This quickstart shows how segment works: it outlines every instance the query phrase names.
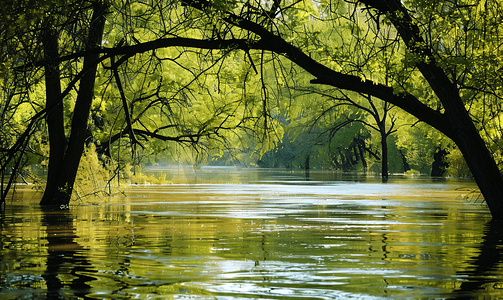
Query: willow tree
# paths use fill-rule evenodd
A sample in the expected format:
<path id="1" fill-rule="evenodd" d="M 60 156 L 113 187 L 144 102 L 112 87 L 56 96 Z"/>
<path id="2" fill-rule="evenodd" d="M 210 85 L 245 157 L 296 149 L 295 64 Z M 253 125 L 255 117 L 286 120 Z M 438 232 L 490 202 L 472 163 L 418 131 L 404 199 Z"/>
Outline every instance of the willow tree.
<path id="1" fill-rule="evenodd" d="M 500 113 L 495 109 L 501 98 L 501 79 L 497 71 L 502 67 L 499 43 L 503 30 L 500 1 L 468 1 L 464 2 L 410 1 L 389 0 L 383 1 L 323 1 L 319 3 L 277 0 L 265 3 L 260 1 L 248 1 L 227 6 L 202 0 L 185 1 L 185 5 L 198 10 L 215 25 L 214 39 L 225 41 L 230 40 L 234 31 L 246 32 L 246 38 L 241 43 L 236 41 L 233 47 L 248 51 L 254 49 L 278 55 L 289 60 L 302 68 L 313 76 L 311 84 L 321 84 L 369 95 L 397 106 L 446 135 L 459 147 L 495 219 L 503 219 L 503 181 L 494 156 L 487 147 L 488 140 L 483 139 L 479 130 L 481 125 L 471 112 L 473 107 L 483 107 L 498 117 Z M 329 22 L 331 30 L 322 31 L 317 24 Z M 379 60 L 380 53 L 384 53 L 391 59 Z"/>
<path id="2" fill-rule="evenodd" d="M 376 101 L 370 96 L 353 93 L 349 94 L 343 91 L 331 89 L 326 90 L 310 88 L 311 89 L 297 89 L 302 95 L 304 99 L 291 104 L 290 115 L 293 127 L 300 127 L 301 131 L 310 130 L 318 126 L 320 137 L 325 136 L 326 144 L 330 145 L 337 140 L 345 140 L 346 144 L 352 145 L 351 149 L 347 149 L 356 159 L 350 163 L 355 164 L 358 160 L 362 161 L 364 171 L 366 171 L 366 161 L 363 154 L 368 154 L 381 161 L 381 177 L 383 182 L 387 182 L 389 175 L 388 160 L 388 137 L 397 131 L 398 126 L 397 122 L 398 118 L 394 111 L 394 106 L 386 102 Z M 380 147 L 375 153 L 364 145 L 366 140 L 371 138 L 370 131 L 377 133 Z M 342 134 L 342 130 L 352 126 L 351 135 Z M 363 126 L 353 126 L 356 122 Z"/>
<path id="3" fill-rule="evenodd" d="M 9 17 L 0 19 L 3 52 L 1 57 L 3 90 L 0 121 L 13 130 L 2 130 L 2 135 L 13 135 L 9 140 L 2 140 L 0 167 L 2 174 L 2 201 L 29 152 L 48 158 L 47 184 L 40 204 L 66 207 L 71 198 L 81 158 L 86 145 L 93 142 L 101 154 L 111 156 L 114 145 L 122 141 L 128 145 L 133 158 L 139 149 L 147 148 L 152 140 L 184 144 L 200 149 L 222 149 L 235 142 L 237 136 L 257 132 L 265 144 L 273 145 L 275 138 L 268 139 L 268 129 L 277 128 L 259 97 L 258 110 L 253 97 L 243 93 L 248 71 L 241 58 L 233 57 L 230 51 L 233 41 L 221 42 L 206 38 L 202 34 L 199 21 L 174 1 L 155 1 L 147 2 L 94 0 L 47 0 L 3 3 Z M 13 166 L 14 172 L 8 185 L 4 186 L 4 171 Z M 41 145 L 48 149 L 48 153 L 39 150 Z M 28 22 L 8 22 L 24 19 Z"/>

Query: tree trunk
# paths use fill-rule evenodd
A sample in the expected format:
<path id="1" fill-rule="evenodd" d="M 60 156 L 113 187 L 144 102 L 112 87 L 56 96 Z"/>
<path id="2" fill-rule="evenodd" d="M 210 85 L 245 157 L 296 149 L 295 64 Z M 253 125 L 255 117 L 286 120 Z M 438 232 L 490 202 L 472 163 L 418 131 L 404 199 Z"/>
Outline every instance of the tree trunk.
<path id="1" fill-rule="evenodd" d="M 43 38 L 45 58 L 47 62 L 44 68 L 45 74 L 46 98 L 46 106 L 48 110 L 46 117 L 48 132 L 50 149 L 49 154 L 48 171 L 46 189 L 44 195 L 52 195 L 57 192 L 58 175 L 62 168 L 63 160 L 66 144 L 66 139 L 64 129 L 64 122 L 63 105 L 61 97 L 61 89 L 59 65 L 57 62 L 59 58 L 58 41 L 58 33 L 48 30 Z"/>
<path id="2" fill-rule="evenodd" d="M 388 153 L 387 136 L 385 132 L 384 133 L 385 129 L 381 129 L 381 148 L 382 152 L 381 159 L 381 172 L 382 182 L 387 182 L 388 178 Z"/>
<path id="3" fill-rule="evenodd" d="M 494 220 L 503 220 L 503 179 L 499 170 L 492 156 L 474 125 L 467 122 L 470 118 L 466 112 L 463 114 L 454 116 L 458 125 L 461 119 L 469 119 L 462 123 L 469 126 L 458 127 L 453 136 L 451 137 L 459 148 L 462 153 L 475 180 L 491 212 Z"/>
<path id="4" fill-rule="evenodd" d="M 305 160 L 305 170 L 306 178 L 310 177 L 309 176 L 310 164 L 310 154 L 307 154 Z"/>
<path id="5" fill-rule="evenodd" d="M 49 173 L 54 175 L 47 183 L 45 192 L 40 203 L 42 205 L 67 205 L 69 204 L 79 164 L 84 148 L 88 121 L 90 113 L 90 109 L 94 94 L 94 86 L 97 70 L 99 53 L 94 54 L 89 54 L 84 57 L 84 61 L 82 69 L 83 75 L 80 80 L 80 84 L 71 125 L 71 131 L 68 146 L 63 154 L 59 153 L 53 160 L 53 165 L 49 167 Z M 102 46 L 101 45 L 105 21 L 104 15 L 106 7 L 99 1 L 94 4 L 93 11 L 86 49 L 88 50 Z M 61 140 L 54 136 L 50 140 L 50 148 L 51 152 L 55 149 L 60 149 Z M 55 122 L 54 127 L 63 125 Z M 46 78 L 46 82 L 51 82 L 50 78 Z M 47 117 L 52 120 L 52 114 Z"/>
<path id="6" fill-rule="evenodd" d="M 364 151 L 363 147 L 359 142 L 358 147 L 359 155 L 361 162 L 362 160 L 362 165 L 364 174 L 367 174 L 367 164 L 366 160 L 364 156 Z M 364 141 L 361 142 L 364 143 Z"/>
<path id="7" fill-rule="evenodd" d="M 403 173 L 405 173 L 410 170 L 411 170 L 411 168 L 407 161 L 406 157 L 401 149 L 399 149 L 399 153 L 401 157 L 402 161 Z"/>
<path id="8" fill-rule="evenodd" d="M 435 177 L 440 177 L 445 173 L 445 169 L 447 165 L 445 162 L 445 157 L 447 153 L 446 150 L 440 149 L 438 149 L 434 154 L 434 162 L 433 160 L 430 176 Z"/>

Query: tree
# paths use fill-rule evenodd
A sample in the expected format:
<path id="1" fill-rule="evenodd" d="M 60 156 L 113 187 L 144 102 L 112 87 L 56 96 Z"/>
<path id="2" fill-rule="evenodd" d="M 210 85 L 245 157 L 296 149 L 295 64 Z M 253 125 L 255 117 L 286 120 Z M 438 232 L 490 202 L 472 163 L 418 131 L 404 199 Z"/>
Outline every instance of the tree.
<path id="1" fill-rule="evenodd" d="M 396 117 L 390 113 L 394 106 L 384 102 L 377 102 L 373 100 L 371 96 L 353 93 L 350 95 L 342 91 L 307 89 L 303 89 L 304 92 L 321 97 L 319 104 L 315 105 L 316 110 L 309 113 L 310 117 L 308 117 L 311 128 L 323 118 L 326 128 L 325 133 L 329 133 L 329 143 L 338 132 L 345 127 L 354 123 L 361 123 L 367 128 L 375 131 L 379 134 L 381 150 L 381 173 L 382 181 L 386 182 L 389 176 L 388 165 L 388 144 L 387 140 L 390 135 L 396 131 Z M 349 138 L 355 148 L 357 145 L 360 150 L 364 149 L 369 153 L 375 156 L 373 152 L 368 150 L 362 142 L 362 135 L 359 131 Z M 365 166 L 366 165 L 363 155 L 354 155 L 361 158 Z"/>
<path id="2" fill-rule="evenodd" d="M 452 142 L 447 138 L 426 124 L 424 123 L 419 123 L 411 117 L 403 116 L 402 115 L 403 121 L 408 125 L 399 127 L 397 131 L 397 146 L 407 161 L 411 169 L 424 174 L 431 174 L 434 161 L 435 153 L 438 149 L 452 149 Z M 449 172 L 450 176 L 456 176 L 456 175 Z"/>
<path id="3" fill-rule="evenodd" d="M 394 116 L 389 114 L 393 106 L 386 102 L 383 103 L 381 108 L 379 109 L 371 96 L 362 95 L 362 96 L 366 101 L 366 105 L 357 103 L 347 97 L 342 101 L 357 108 L 366 112 L 371 117 L 372 121 L 367 121 L 364 119 L 357 119 L 352 122 L 361 122 L 367 127 L 374 130 L 379 133 L 381 148 L 381 173 L 382 181 L 386 182 L 389 176 L 388 161 L 388 138 L 392 133 L 396 132 L 395 125 L 396 120 Z M 387 121 L 390 124 L 387 126 Z"/>
<path id="4" fill-rule="evenodd" d="M 260 131 L 262 144 L 274 145 L 276 137 L 268 135 L 271 130 L 280 136 L 280 129 L 267 111 L 267 105 L 260 104 L 257 111 L 254 96 L 242 97 L 242 87 L 247 81 L 248 68 L 243 68 L 243 61 L 231 56 L 228 49 L 233 41 L 222 43 L 204 38 L 190 29 L 197 31 L 197 21 L 186 22 L 183 33 L 193 38 L 179 36 L 179 27 L 168 28 L 169 23 L 177 24 L 187 19 L 176 2 L 133 3 L 117 1 L 77 1 L 49 1 L 47 6 L 37 6 L 35 2 L 27 4 L 38 9 L 36 16 L 28 25 L 11 27 L 6 23 L 2 23 L 4 47 L 13 50 L 3 57 L 7 72 L 3 73 L 4 87 L 14 87 L 5 91 L 2 104 L 2 123 L 16 129 L 15 139 L 7 141 L 2 149 L 1 173 L 10 166 L 15 166 L 11 181 L 19 171 L 32 147 L 35 133 L 41 133 L 42 143 L 49 145 L 47 182 L 41 204 L 67 206 L 71 197 L 81 157 L 86 144 L 95 143 L 100 154 L 112 157 L 117 143 L 127 143 L 134 161 L 140 147 L 152 140 L 169 141 L 189 145 L 198 151 L 226 147 L 231 139 L 241 131 L 252 133 Z M 221 63 L 225 60 L 233 63 L 237 70 L 229 70 Z M 11 117 L 26 109 L 23 119 L 16 121 Z M 43 97 L 34 97 L 33 89 L 45 91 Z M 11 185 L 4 186 L 2 181 L 2 201 Z M 205 52 L 204 49 L 222 49 L 217 53 Z M 25 3 L 12 3 L 13 8 L 18 8 Z M 17 15 L 24 16 L 21 9 L 15 9 Z M 190 48 L 203 49 L 199 52 Z"/>
<path id="5" fill-rule="evenodd" d="M 261 3 L 249 2 L 233 10 L 220 8 L 203 0 L 187 1 L 187 5 L 217 17 L 221 24 L 248 32 L 249 36 L 245 43 L 235 43 L 235 47 L 248 51 L 254 49 L 270 51 L 289 59 L 312 75 L 311 84 L 322 84 L 370 95 L 397 106 L 438 130 L 451 139 L 462 152 L 494 218 L 503 218 L 503 180 L 493 157 L 486 146 L 468 111 L 470 103 L 484 100 L 484 96 L 498 99 L 497 87 L 493 80 L 497 73 L 489 71 L 500 65 L 496 52 L 480 41 L 487 41 L 490 46 L 497 41 L 500 34 L 500 16 L 497 1 L 485 6 L 476 2 L 472 5 L 461 5 L 450 2 L 441 7 L 427 2 L 419 4 L 397 1 L 357 1 L 348 3 L 353 9 L 346 9 L 345 4 L 323 1 L 319 7 L 321 12 L 317 14 L 314 6 L 306 2 L 288 2 L 274 1 L 266 8 Z M 390 75 L 394 81 L 382 81 L 374 60 L 353 61 L 338 49 L 325 48 L 325 57 L 318 57 L 309 51 L 314 48 L 324 46 L 323 38 L 331 39 L 317 31 L 306 30 L 314 28 L 302 23 L 304 32 L 293 26 L 281 26 L 284 21 L 292 23 L 303 13 L 306 20 L 312 12 L 311 22 L 332 22 L 334 30 L 331 35 L 334 39 L 341 38 L 345 29 L 353 30 L 352 37 L 371 59 L 375 53 L 384 51 L 397 58 L 388 62 L 394 64 L 401 60 Z M 358 23 L 364 21 L 374 23 L 373 29 L 365 32 L 367 44 L 361 38 Z M 420 86 L 410 81 L 410 74 L 424 78 L 425 84 Z M 383 31 L 395 33 L 395 39 L 380 38 Z M 491 9 L 492 21 L 485 17 L 482 8 Z M 425 90 L 430 91 L 434 98 L 429 100 L 421 97 Z M 448 15 L 453 11 L 457 13 L 453 16 Z M 441 21 L 449 17 L 448 23 Z M 488 37 L 487 32 L 494 33 Z M 481 62 L 483 67 L 477 68 Z"/>

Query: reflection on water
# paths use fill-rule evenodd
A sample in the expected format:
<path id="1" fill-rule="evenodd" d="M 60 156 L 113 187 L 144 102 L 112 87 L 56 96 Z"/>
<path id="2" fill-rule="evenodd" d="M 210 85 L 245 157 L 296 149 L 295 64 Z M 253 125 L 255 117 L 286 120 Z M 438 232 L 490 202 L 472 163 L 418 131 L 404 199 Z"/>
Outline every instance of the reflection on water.
<path id="1" fill-rule="evenodd" d="M 441 298 L 503 298 L 502 257 L 503 237 L 500 224 L 492 223 L 486 206 L 463 201 L 461 193 L 476 186 L 471 181 L 450 179 L 436 180 L 429 178 L 391 178 L 387 184 L 380 184 L 380 178 L 360 178 L 331 173 L 313 173 L 306 179 L 305 174 L 273 170 L 245 170 L 234 168 L 204 168 L 197 170 L 182 168 L 162 168 L 150 172 L 164 173 L 173 184 L 132 186 L 125 189 L 125 195 L 103 199 L 87 199 L 72 206 L 69 211 L 42 211 L 36 204 L 40 196 L 27 189 L 18 189 L 0 219 L 1 241 L 0 299 L 132 299 L 338 299 L 356 298 L 375 299 L 390 297 L 418 299 Z"/>

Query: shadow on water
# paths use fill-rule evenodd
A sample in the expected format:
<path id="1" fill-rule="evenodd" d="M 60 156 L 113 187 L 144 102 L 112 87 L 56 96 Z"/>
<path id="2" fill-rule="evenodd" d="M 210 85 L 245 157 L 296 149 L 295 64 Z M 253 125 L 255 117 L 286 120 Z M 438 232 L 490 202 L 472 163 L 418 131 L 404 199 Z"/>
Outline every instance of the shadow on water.
<path id="1" fill-rule="evenodd" d="M 57 208 L 45 208 L 42 212 L 42 220 L 41 225 L 46 228 L 47 252 L 47 266 L 46 270 L 42 276 L 45 280 L 47 288 L 46 299 L 66 299 L 65 290 L 71 289 L 74 297 L 86 299 L 90 291 L 90 287 L 89 282 L 95 279 L 85 274 L 91 270 L 91 265 L 83 254 L 84 248 L 75 241 L 77 237 L 75 233 L 76 230 L 73 222 L 74 216 L 70 211 Z M 66 277 L 66 275 L 71 275 L 71 283 L 63 282 L 62 278 Z"/>
<path id="2" fill-rule="evenodd" d="M 469 259 L 468 264 L 473 267 L 470 269 L 459 273 L 457 275 L 466 279 L 459 288 L 452 293 L 451 299 L 472 299 L 477 297 L 478 291 L 485 290 L 494 290 L 498 294 L 503 292 L 503 287 L 499 283 L 501 267 L 500 263 L 503 261 L 503 221 L 490 221 L 485 225 L 484 234 L 479 249 L 479 254 Z"/>

